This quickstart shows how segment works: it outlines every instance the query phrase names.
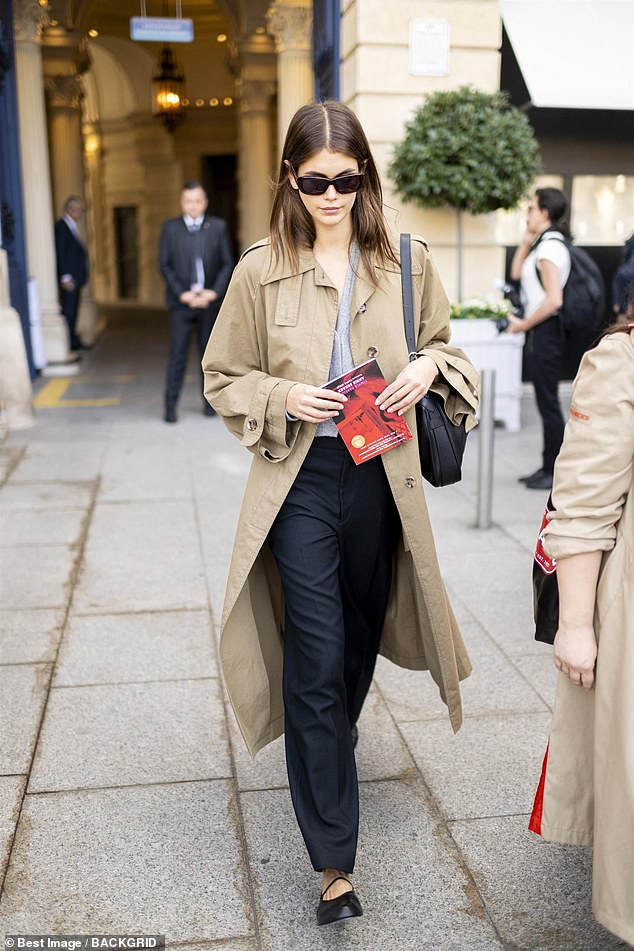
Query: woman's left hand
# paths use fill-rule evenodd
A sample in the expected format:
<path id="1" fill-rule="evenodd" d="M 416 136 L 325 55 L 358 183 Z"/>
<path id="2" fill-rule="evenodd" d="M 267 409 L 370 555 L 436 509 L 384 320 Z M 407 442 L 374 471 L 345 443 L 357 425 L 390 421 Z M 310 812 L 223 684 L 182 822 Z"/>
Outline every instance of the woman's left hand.
<path id="1" fill-rule="evenodd" d="M 590 690 L 594 682 L 594 673 L 597 654 L 597 644 L 593 626 L 590 624 L 567 627 L 561 621 L 554 640 L 554 662 L 556 667 L 569 678 L 573 684 Z"/>
<path id="2" fill-rule="evenodd" d="M 377 398 L 375 402 L 379 409 L 388 412 L 395 412 L 401 415 L 423 397 L 439 376 L 439 372 L 435 363 L 430 357 L 422 356 L 408 364 Z"/>

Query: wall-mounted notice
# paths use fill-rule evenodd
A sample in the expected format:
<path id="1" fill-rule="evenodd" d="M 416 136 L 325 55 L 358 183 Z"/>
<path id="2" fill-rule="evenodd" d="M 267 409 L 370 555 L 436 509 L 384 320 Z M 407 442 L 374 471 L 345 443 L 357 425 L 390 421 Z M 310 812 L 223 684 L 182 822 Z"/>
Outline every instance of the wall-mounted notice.
<path id="1" fill-rule="evenodd" d="M 413 19 L 410 23 L 410 74 L 424 76 L 441 76 L 449 74 L 449 21 L 440 19 Z"/>
<path id="2" fill-rule="evenodd" d="M 194 37 L 193 23 L 192 19 L 141 16 L 141 17 L 130 17 L 130 39 L 138 41 L 163 42 L 192 42 Z"/>

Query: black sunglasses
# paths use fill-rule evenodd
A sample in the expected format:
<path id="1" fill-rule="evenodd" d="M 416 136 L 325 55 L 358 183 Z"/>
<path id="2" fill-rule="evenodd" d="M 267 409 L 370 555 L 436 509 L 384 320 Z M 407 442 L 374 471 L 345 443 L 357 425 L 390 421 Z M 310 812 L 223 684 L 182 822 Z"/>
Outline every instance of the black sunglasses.
<path id="1" fill-rule="evenodd" d="M 309 176 L 298 176 L 293 168 L 292 170 L 297 184 L 300 191 L 304 194 L 312 196 L 323 195 L 332 184 L 339 194 L 349 194 L 357 192 L 360 188 L 362 184 L 364 176 L 364 172 L 342 175 L 332 179 L 323 177 Z"/>

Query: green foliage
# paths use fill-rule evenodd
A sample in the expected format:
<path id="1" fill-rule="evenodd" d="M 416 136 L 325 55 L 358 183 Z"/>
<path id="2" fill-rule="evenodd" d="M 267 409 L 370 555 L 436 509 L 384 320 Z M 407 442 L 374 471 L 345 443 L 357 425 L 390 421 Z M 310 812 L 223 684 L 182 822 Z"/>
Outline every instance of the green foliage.
<path id="1" fill-rule="evenodd" d="M 502 317 L 508 316 L 510 309 L 510 304 L 506 299 L 496 300 L 489 296 L 484 298 L 474 298 L 458 303 L 452 303 L 450 310 L 450 318 L 455 320 L 460 319 L 483 319 L 496 320 Z"/>
<path id="2" fill-rule="evenodd" d="M 425 207 L 446 206 L 476 214 L 514 207 L 527 192 L 541 166 L 537 142 L 527 118 L 509 103 L 505 93 L 488 94 L 465 86 L 455 91 L 435 93 L 429 96 L 407 125 L 405 139 L 397 146 L 389 172 L 399 194 L 407 201 L 413 201 Z"/>

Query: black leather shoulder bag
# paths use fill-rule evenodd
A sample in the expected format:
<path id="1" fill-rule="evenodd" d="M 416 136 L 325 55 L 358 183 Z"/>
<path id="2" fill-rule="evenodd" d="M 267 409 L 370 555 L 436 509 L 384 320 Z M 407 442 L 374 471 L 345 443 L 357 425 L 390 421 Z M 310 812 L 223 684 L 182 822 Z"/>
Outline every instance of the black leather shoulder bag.
<path id="1" fill-rule="evenodd" d="M 420 463 L 423 477 L 433 486 L 442 486 L 459 482 L 462 477 L 462 463 L 467 435 L 464 423 L 454 426 L 445 412 L 442 397 L 430 391 L 415 405 Z M 401 234 L 400 238 L 402 294 L 405 331 L 410 363 L 417 358 L 413 302 L 411 249 L 411 238 L 409 234 Z"/>

